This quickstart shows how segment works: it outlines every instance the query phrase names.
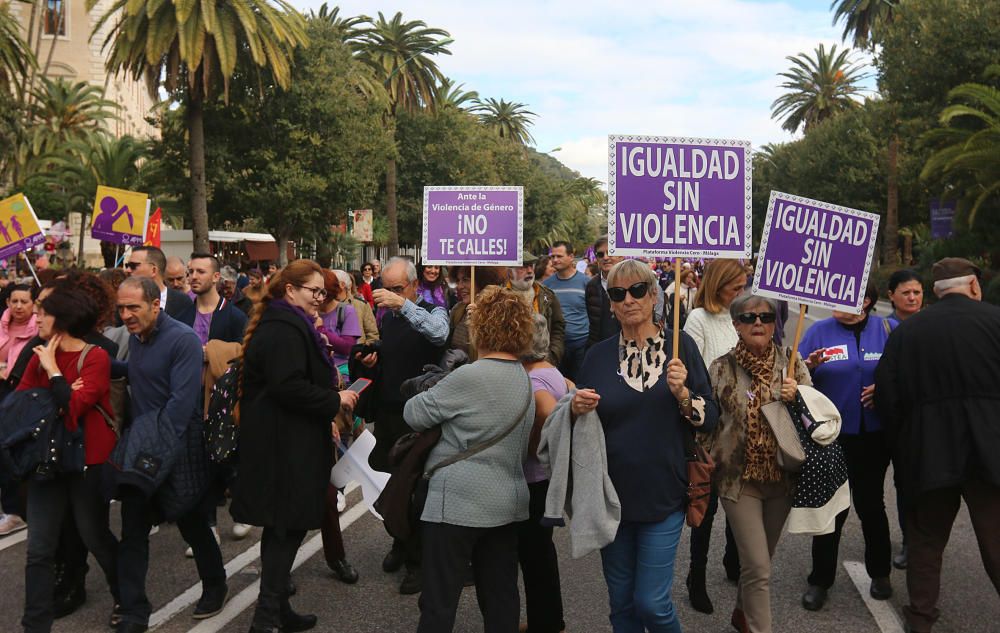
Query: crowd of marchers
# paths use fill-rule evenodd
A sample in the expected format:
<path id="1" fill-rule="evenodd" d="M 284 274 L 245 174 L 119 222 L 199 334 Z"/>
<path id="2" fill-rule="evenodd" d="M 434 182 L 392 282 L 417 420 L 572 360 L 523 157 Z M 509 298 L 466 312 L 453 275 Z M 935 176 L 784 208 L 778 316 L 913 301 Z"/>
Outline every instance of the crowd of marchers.
<path id="1" fill-rule="evenodd" d="M 23 630 L 43 633 L 86 601 L 85 582 L 91 553 L 114 599 L 108 625 L 120 633 L 147 631 L 153 607 L 146 593 L 150 533 L 176 524 L 202 583 L 193 618 L 207 619 L 221 612 L 230 594 L 219 539 L 241 539 L 261 527 L 261 581 L 251 632 L 311 630 L 318 618 L 292 609 L 294 559 L 308 531 L 322 530 L 324 560 L 340 582 L 357 582 L 338 523 L 345 495 L 331 483 L 331 467 L 363 432 L 375 435 L 370 467 L 403 478 L 404 448 L 415 432 L 428 443 L 410 531 L 387 538 L 382 570 L 400 575 L 399 593 L 420 594 L 417 633 L 452 632 L 462 588 L 474 583 L 486 633 L 559 633 L 566 629 L 554 530 L 568 529 L 574 556 L 599 551 L 609 599 L 609 620 L 615 633 L 682 631 L 673 592 L 678 577 L 695 612 L 712 613 L 722 597 L 709 595 L 709 576 L 722 573 L 737 586 L 729 620 L 738 633 L 774 631 L 770 601 L 771 562 L 784 530 L 813 538 L 801 606 L 821 610 L 835 581 L 843 526 L 852 505 L 860 521 L 872 599 L 892 597 L 894 569 L 905 570 L 907 631 L 929 633 L 937 620 L 943 552 L 962 499 L 967 504 L 986 571 L 1000 593 L 1000 544 L 991 527 L 1000 521 L 1000 308 L 983 302 L 979 268 L 963 258 L 941 259 L 931 271 L 935 302 L 924 308 L 923 278 L 901 270 L 888 281 L 892 314 L 877 315 L 878 291 L 869 286 L 860 315 L 840 311 L 813 324 L 793 350 L 784 334 L 789 306 L 749 291 L 753 267 L 731 259 L 669 263 L 611 256 L 604 237 L 581 259 L 565 241 L 512 267 L 438 267 L 399 258 L 365 263 L 359 271 L 329 270 L 307 259 L 241 272 L 209 253 L 195 253 L 185 262 L 154 247 L 132 248 L 122 270 L 42 270 L 33 278 L 4 280 L 0 300 L 0 538 L 27 529 Z M 211 460 L 206 426 L 221 415 L 233 420 L 235 449 L 231 460 Z M 691 454 L 708 455 L 714 464 L 709 494 L 692 502 Z M 893 546 L 883 490 L 891 464 L 902 542 Z M 714 520 L 725 520 L 722 570 L 708 568 Z M 683 530 L 690 529 L 690 567 L 674 569 Z M 230 534 L 219 534 L 216 512 L 227 504 L 234 521 Z M 120 524 L 112 531 L 110 501 L 120 502 Z M 231 386 L 231 410 L 213 409 Z"/>

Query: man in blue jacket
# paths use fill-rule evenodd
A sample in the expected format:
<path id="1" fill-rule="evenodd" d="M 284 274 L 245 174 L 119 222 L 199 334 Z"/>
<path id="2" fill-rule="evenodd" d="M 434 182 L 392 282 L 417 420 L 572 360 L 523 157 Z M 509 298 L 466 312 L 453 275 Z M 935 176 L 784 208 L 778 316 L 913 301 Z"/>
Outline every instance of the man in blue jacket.
<path id="1" fill-rule="evenodd" d="M 151 278 L 129 277 L 118 288 L 117 305 L 118 313 L 130 334 L 129 345 L 128 378 L 131 391 L 131 409 L 134 421 L 153 412 L 165 416 L 179 439 L 178 445 L 184 445 L 189 424 L 200 419 L 200 401 L 203 352 L 198 338 L 190 328 L 160 311 L 160 289 Z M 112 618 L 118 633 L 136 633 L 147 630 L 151 607 L 145 591 L 145 583 L 149 560 L 148 539 L 155 508 L 156 491 L 150 497 L 137 487 L 122 484 L 117 491 L 121 502 L 122 528 L 118 565 L 121 603 Z M 203 591 L 194 613 L 196 619 L 207 618 L 222 610 L 227 596 L 226 575 L 220 550 L 203 511 L 195 503 L 195 508 L 176 520 L 183 537 L 193 549 Z M 147 468 L 156 469 L 155 459 L 148 458 Z"/>

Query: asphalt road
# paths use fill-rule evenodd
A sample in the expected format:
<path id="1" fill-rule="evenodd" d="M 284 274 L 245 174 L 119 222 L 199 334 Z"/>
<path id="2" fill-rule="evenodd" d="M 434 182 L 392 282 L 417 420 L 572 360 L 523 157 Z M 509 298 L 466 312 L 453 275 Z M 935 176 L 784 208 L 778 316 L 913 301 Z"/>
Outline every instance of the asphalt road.
<path id="1" fill-rule="evenodd" d="M 391 633 L 415 631 L 418 613 L 416 596 L 400 596 L 396 590 L 402 574 L 384 574 L 379 565 L 391 542 L 377 519 L 365 510 L 358 490 L 350 493 L 348 509 L 341 515 L 348 555 L 362 579 L 354 586 L 343 585 L 327 569 L 318 548 L 318 533 L 308 535 L 295 576 L 300 591 L 292 603 L 298 611 L 316 613 L 320 619 L 317 631 L 344 633 Z M 893 571 L 894 598 L 870 610 L 861 596 L 867 592 L 867 578 L 858 589 L 844 567 L 863 560 L 863 543 L 857 518 L 852 513 L 842 539 L 839 574 L 825 609 L 811 614 L 798 604 L 809 569 L 809 538 L 785 534 L 778 546 L 771 585 L 776 633 L 901 633 L 897 614 L 906 602 L 905 573 Z M 259 530 L 255 529 L 244 541 L 234 541 L 230 534 L 231 521 L 225 511 L 219 512 L 223 551 L 230 577 L 230 601 L 223 614 L 200 623 L 190 619 L 200 589 L 194 563 L 183 555 L 185 546 L 174 526 L 164 526 L 151 538 L 148 586 L 158 630 L 167 632 L 196 631 L 203 633 L 246 631 L 249 627 L 259 570 Z M 963 506 L 945 554 L 938 633 L 1000 633 L 1000 602 L 983 569 L 968 516 Z M 607 597 L 598 554 L 572 560 L 566 530 L 557 530 L 556 539 L 559 552 L 567 633 L 609 632 Z M 675 600 L 686 632 L 724 633 L 731 630 L 728 623 L 735 598 L 735 586 L 726 581 L 721 563 L 722 520 L 717 521 L 709 565 L 709 590 L 717 611 L 709 616 L 691 610 L 683 583 L 688 563 L 688 531 L 683 534 L 675 572 Z M 18 631 L 23 601 L 24 532 L 0 539 L 0 633 Z M 87 604 L 78 612 L 56 624 L 56 632 L 106 632 L 111 602 L 96 564 L 91 560 Z M 473 587 L 463 592 L 455 632 L 470 633 L 483 630 Z M 891 476 L 887 478 L 886 499 L 895 550 L 900 540 Z M 118 524 L 118 505 L 112 505 L 112 525 Z M 812 318 L 828 316 L 814 309 Z"/>

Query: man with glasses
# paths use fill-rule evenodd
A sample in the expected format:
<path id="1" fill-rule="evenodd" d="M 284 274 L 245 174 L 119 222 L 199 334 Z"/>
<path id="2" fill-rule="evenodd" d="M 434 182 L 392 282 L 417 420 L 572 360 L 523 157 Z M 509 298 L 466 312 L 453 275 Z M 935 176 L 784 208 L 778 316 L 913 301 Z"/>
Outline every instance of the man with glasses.
<path id="1" fill-rule="evenodd" d="M 153 246 L 140 246 L 132 248 L 128 261 L 125 266 L 130 276 L 150 278 L 155 282 L 160 291 L 160 305 L 166 314 L 190 327 L 194 325 L 195 313 L 194 304 L 191 298 L 184 292 L 168 287 L 164 281 L 164 275 L 167 265 L 167 259 L 162 250 Z"/>
<path id="2" fill-rule="evenodd" d="M 516 293 L 531 306 L 534 312 L 543 316 L 547 320 L 549 335 L 549 354 L 546 360 L 553 365 L 558 366 L 563 356 L 565 329 L 565 322 L 559 302 L 552 290 L 535 280 L 534 266 L 538 258 L 525 250 L 520 267 L 510 267 L 507 287 Z"/>
<path id="3" fill-rule="evenodd" d="M 620 324 L 613 315 L 607 291 L 607 276 L 612 267 L 624 258 L 608 254 L 608 236 L 602 236 L 595 242 L 593 247 L 600 273 L 591 278 L 585 289 L 585 300 L 589 326 L 587 344 L 588 348 L 601 341 L 619 334 L 621 329 Z"/>
<path id="4" fill-rule="evenodd" d="M 411 430 L 403 418 L 404 397 L 399 393 L 403 381 L 422 375 L 424 365 L 439 363 L 449 336 L 449 316 L 443 307 L 431 305 L 418 298 L 418 279 L 415 265 L 407 259 L 397 257 L 390 260 L 382 273 L 383 287 L 374 291 L 375 305 L 386 310 L 380 324 L 380 341 L 378 349 L 362 357 L 358 354 L 362 369 L 352 364 L 352 370 L 363 369 L 364 376 L 373 379 L 371 400 L 374 411 L 369 417 L 374 420 L 376 443 L 370 457 L 371 467 L 388 473 L 388 454 L 395 441 Z M 396 571 L 405 564 L 407 569 L 399 590 L 404 595 L 418 593 L 421 589 L 420 560 L 421 542 L 418 533 L 406 541 L 396 541 L 383 562 L 383 568 L 387 573 Z"/>

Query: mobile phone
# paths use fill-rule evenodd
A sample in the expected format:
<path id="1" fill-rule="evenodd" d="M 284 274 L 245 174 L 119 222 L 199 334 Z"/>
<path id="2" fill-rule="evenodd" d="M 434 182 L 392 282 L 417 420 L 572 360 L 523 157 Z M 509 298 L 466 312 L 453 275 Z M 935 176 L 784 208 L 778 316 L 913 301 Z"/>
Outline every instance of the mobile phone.
<path id="1" fill-rule="evenodd" d="M 373 381 L 367 378 L 357 378 L 347 389 L 348 391 L 352 391 L 360 395 L 361 393 L 371 385 Z"/>

